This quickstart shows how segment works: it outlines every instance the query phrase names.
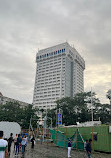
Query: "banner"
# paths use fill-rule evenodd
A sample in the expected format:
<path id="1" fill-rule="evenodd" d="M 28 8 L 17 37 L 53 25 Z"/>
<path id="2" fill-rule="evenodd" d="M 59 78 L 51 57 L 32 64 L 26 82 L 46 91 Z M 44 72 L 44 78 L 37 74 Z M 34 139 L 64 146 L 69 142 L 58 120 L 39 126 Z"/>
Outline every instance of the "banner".
<path id="1" fill-rule="evenodd" d="M 57 114 L 57 120 L 56 124 L 59 125 L 63 124 L 62 123 L 62 114 Z"/>

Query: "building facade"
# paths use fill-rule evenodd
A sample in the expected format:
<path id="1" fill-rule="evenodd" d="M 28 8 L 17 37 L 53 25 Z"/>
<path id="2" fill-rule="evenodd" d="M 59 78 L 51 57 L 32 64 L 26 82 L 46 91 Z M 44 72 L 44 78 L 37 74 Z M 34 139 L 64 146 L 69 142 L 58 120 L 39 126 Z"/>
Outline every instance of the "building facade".
<path id="1" fill-rule="evenodd" d="M 36 58 L 37 65 L 36 72 L 35 82 L 33 100 L 33 105 L 38 107 L 40 109 L 50 109 L 54 108 L 56 104 L 55 101 L 58 99 L 65 97 L 73 97 L 76 93 L 83 92 L 84 90 L 84 75 L 85 63 L 84 59 L 80 56 L 76 49 L 72 47 L 66 42 L 61 44 L 46 49 L 40 50 L 38 52 Z"/>
<path id="2" fill-rule="evenodd" d="M 28 103 L 16 100 L 16 99 L 11 98 L 4 96 L 3 95 L 0 91 L 0 105 L 3 105 L 9 102 L 14 102 L 12 103 L 17 102 L 19 103 L 21 108 L 23 108 L 29 105 L 28 104 Z"/>

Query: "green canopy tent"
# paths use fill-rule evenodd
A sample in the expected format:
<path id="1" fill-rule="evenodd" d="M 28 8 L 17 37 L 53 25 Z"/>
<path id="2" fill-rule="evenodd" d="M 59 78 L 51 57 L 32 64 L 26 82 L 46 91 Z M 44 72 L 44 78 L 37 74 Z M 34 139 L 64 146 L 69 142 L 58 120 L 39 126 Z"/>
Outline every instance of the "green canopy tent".
<path id="1" fill-rule="evenodd" d="M 72 148 L 77 149 L 84 150 L 84 144 L 85 142 L 83 138 L 78 129 L 77 129 L 72 137 L 70 138 L 72 143 Z"/>
<path id="2" fill-rule="evenodd" d="M 65 133 L 57 130 L 52 130 L 51 128 L 50 133 L 51 131 L 51 138 L 53 139 L 53 143 L 57 145 L 57 146 L 64 147 L 68 147 L 68 139 L 70 138 L 66 138 L 64 134 Z M 71 136 L 73 137 L 70 137 L 72 144 L 72 148 L 77 149 L 84 150 L 84 142 L 85 142 L 83 138 L 78 129 L 77 129 L 74 134 L 74 135 Z"/>

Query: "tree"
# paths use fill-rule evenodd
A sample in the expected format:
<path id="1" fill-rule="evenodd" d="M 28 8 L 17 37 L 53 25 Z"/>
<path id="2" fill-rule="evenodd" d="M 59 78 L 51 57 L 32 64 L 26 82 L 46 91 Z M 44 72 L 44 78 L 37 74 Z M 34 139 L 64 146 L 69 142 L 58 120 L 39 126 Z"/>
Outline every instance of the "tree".
<path id="1" fill-rule="evenodd" d="M 94 113 L 95 115 L 94 114 L 95 118 L 94 116 L 95 120 L 98 120 L 100 117 L 101 122 L 104 124 L 108 124 L 110 121 L 109 117 L 110 119 L 110 115 L 109 111 L 110 113 L 109 105 L 107 104 L 99 104 L 95 109 Z"/>
<path id="2" fill-rule="evenodd" d="M 18 102 L 13 103 L 9 102 L 4 105 L 0 105 L 0 120 L 3 121 L 11 121 L 9 122 L 14 121 L 19 121 L 20 120 L 19 116 L 17 119 L 17 117 L 21 112 L 20 106 Z"/>
<path id="3" fill-rule="evenodd" d="M 30 121 L 31 116 L 33 120 L 32 125 L 32 126 L 36 128 L 37 124 L 36 126 L 37 121 L 39 118 L 37 115 L 38 109 L 37 108 L 33 108 L 33 106 L 34 105 L 30 104 L 27 106 L 23 109 L 22 108 L 23 112 L 22 110 L 22 115 L 20 116 L 22 120 L 21 123 L 22 128 L 28 129 L 29 127 Z"/>
<path id="4" fill-rule="evenodd" d="M 74 96 L 74 98 L 68 98 L 70 97 L 63 98 L 59 100 L 56 101 L 57 107 L 58 108 L 53 109 L 48 111 L 48 116 L 52 117 L 53 119 L 53 126 L 56 122 L 56 115 L 55 111 L 60 108 L 62 109 L 63 113 L 63 121 L 62 119 L 63 124 L 68 125 L 73 125 L 77 123 L 75 122 L 83 122 L 90 121 L 92 120 L 91 115 L 92 117 L 91 110 L 91 109 L 93 105 L 93 112 L 94 120 L 99 120 L 100 117 L 103 124 L 104 123 L 108 123 L 109 115 L 109 109 L 107 104 L 101 104 L 98 98 L 96 98 L 96 94 L 93 92 L 92 94 L 90 90 L 90 92 L 79 93 Z M 91 95 L 92 96 L 92 106 L 91 104 Z"/>
<path id="5" fill-rule="evenodd" d="M 38 118 L 38 117 L 36 113 L 37 113 L 38 109 L 32 107 L 34 106 L 30 104 L 24 108 L 21 108 L 19 103 L 17 102 L 9 102 L 4 105 L 0 105 L 0 121 L 4 121 L 15 122 L 19 123 L 21 127 L 27 129 L 29 127 L 31 115 L 36 121 Z M 33 125 L 35 126 L 36 124 L 33 120 Z"/>
<path id="6" fill-rule="evenodd" d="M 106 96 L 110 101 L 110 106 L 111 104 L 111 90 L 110 88 L 107 92 Z"/>
<path id="7" fill-rule="evenodd" d="M 74 108 L 74 103 L 73 98 L 65 97 L 67 98 L 63 98 L 61 99 L 56 101 L 57 105 L 57 109 L 61 108 L 63 112 L 63 118 L 62 123 L 66 125 L 67 125 L 71 124 L 69 125 L 74 124 L 77 122 L 77 114 Z"/>
<path id="8" fill-rule="evenodd" d="M 47 116 L 51 118 L 52 118 L 52 126 L 55 127 L 56 125 L 56 108 L 54 109 L 48 110 Z M 47 124 L 49 127 L 51 123 L 49 119 L 47 120 Z M 45 118 L 45 113 L 44 116 Z"/>
<path id="9" fill-rule="evenodd" d="M 110 102 L 110 108 L 109 106 L 110 110 L 110 124 L 111 122 L 111 89 L 109 89 L 106 95 L 107 99 L 108 98 Z"/>

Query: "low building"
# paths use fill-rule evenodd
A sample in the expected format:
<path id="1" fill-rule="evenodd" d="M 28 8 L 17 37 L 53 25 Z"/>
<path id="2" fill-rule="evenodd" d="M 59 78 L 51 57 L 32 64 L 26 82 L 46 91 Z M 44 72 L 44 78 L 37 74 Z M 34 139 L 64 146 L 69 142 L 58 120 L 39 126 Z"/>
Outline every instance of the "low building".
<path id="1" fill-rule="evenodd" d="M 28 106 L 29 103 L 24 102 L 11 98 L 4 96 L 3 95 L 0 91 L 0 106 L 2 104 L 3 105 L 7 103 L 8 102 L 14 102 L 12 103 L 17 102 L 19 103 L 21 107 L 25 107 Z"/>

